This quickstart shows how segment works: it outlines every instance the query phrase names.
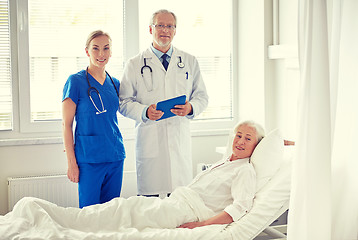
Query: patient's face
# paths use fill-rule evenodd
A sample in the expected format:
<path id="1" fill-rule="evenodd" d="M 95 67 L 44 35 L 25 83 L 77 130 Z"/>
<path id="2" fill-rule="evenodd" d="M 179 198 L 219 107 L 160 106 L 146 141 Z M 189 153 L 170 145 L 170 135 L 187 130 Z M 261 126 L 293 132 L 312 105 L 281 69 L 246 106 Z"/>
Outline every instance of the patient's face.
<path id="1" fill-rule="evenodd" d="M 251 156 L 257 144 L 257 141 L 256 132 L 255 128 L 245 125 L 239 127 L 233 142 L 233 146 L 232 149 L 233 153 L 230 160 L 234 160 L 238 159 L 247 158 Z"/>

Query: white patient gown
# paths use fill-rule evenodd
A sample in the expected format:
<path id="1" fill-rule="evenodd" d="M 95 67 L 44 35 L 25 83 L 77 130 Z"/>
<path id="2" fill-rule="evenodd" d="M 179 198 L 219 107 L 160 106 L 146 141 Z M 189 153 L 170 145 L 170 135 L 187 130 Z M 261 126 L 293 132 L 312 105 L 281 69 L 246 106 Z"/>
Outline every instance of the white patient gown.
<path id="1" fill-rule="evenodd" d="M 187 186 L 196 192 L 204 202 L 206 206 L 217 214 L 224 210 L 226 212 L 236 221 L 245 215 L 250 210 L 252 206 L 256 188 L 256 174 L 253 166 L 250 162 L 248 158 L 231 161 L 227 159 L 214 164 L 207 170 L 197 175 L 193 181 Z"/>

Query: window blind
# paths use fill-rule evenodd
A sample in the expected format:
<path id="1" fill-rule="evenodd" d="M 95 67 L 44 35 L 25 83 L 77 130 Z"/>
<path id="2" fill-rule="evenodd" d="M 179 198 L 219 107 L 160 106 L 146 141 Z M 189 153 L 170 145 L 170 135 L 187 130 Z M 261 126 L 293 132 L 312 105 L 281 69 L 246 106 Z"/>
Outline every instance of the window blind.
<path id="1" fill-rule="evenodd" d="M 59 1 L 39 0 L 28 0 L 29 29 L 29 50 L 30 84 L 31 121 L 48 121 L 61 119 L 61 112 L 62 92 L 63 86 L 69 75 L 86 68 L 89 60 L 85 52 L 85 42 L 90 32 L 100 29 L 109 33 L 112 39 L 112 57 L 109 62 L 107 69 L 111 75 L 118 77 L 121 75 L 123 64 L 123 50 L 122 46 L 123 40 L 123 2 L 116 0 L 104 0 L 100 1 L 94 0 L 63 0 Z"/>
<path id="2" fill-rule="evenodd" d="M 12 99 L 11 76 L 11 70 L 10 39 L 9 16 L 9 9 L 7 0 L 0 0 L 0 130 L 11 130 L 13 126 L 12 121 Z"/>

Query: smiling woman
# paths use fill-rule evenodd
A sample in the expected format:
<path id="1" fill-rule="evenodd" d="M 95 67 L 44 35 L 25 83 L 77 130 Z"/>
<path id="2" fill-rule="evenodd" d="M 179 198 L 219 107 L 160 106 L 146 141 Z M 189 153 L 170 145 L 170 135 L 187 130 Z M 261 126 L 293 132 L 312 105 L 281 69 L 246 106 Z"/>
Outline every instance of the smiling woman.
<path id="1" fill-rule="evenodd" d="M 259 125 L 255 123 L 250 121 L 246 121 L 239 124 L 235 127 L 235 131 L 236 133 L 233 141 L 232 148 L 232 154 L 230 158 L 231 161 L 239 159 L 246 158 L 250 157 L 256 146 L 261 140 L 264 136 L 264 132 L 263 128 Z"/>
<path id="2" fill-rule="evenodd" d="M 99 30 L 91 33 L 88 38 L 85 50 L 89 60 L 89 65 L 86 70 L 82 70 L 75 74 L 70 75 L 63 89 L 63 101 L 62 105 L 63 113 L 63 130 L 64 142 L 68 164 L 67 176 L 73 182 L 78 183 L 79 197 L 79 206 L 83 207 L 99 203 L 103 203 L 120 196 L 123 173 L 123 163 L 125 154 L 122 136 L 118 127 L 117 111 L 119 104 L 119 82 L 116 78 L 112 77 L 105 71 L 105 67 L 111 56 L 111 40 L 110 35 Z M 75 118 L 76 122 L 75 133 L 73 137 L 73 124 Z"/>
<path id="3" fill-rule="evenodd" d="M 233 152 L 233 153 L 230 159 L 231 161 L 236 160 L 241 158 L 245 158 L 251 156 L 252 153 L 258 141 L 257 142 L 256 132 L 254 128 L 247 125 L 243 125 L 238 128 L 238 129 L 237 133 L 234 139 L 232 148 Z"/>

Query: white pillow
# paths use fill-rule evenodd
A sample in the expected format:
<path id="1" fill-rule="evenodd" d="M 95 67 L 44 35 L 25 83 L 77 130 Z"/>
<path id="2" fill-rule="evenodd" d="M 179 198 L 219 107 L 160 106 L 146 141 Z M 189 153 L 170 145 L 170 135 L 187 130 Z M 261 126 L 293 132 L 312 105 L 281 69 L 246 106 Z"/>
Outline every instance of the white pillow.
<path id="1" fill-rule="evenodd" d="M 255 169 L 257 178 L 257 192 L 267 183 L 278 170 L 280 166 L 283 159 L 284 151 L 284 142 L 281 134 L 279 130 L 275 129 L 276 130 L 271 131 L 268 135 L 264 137 L 256 147 L 251 157 L 251 161 Z"/>

